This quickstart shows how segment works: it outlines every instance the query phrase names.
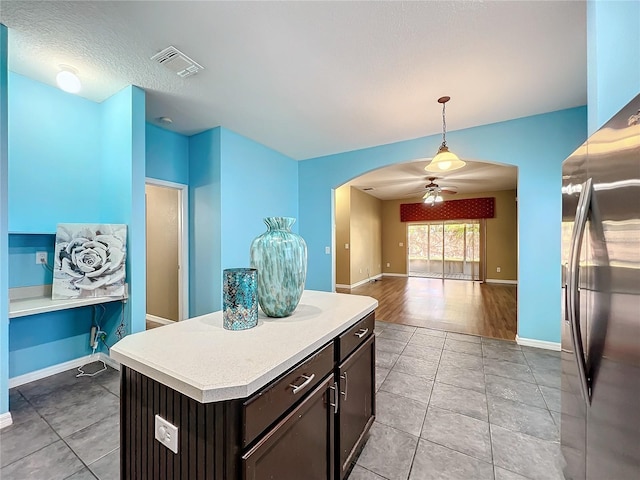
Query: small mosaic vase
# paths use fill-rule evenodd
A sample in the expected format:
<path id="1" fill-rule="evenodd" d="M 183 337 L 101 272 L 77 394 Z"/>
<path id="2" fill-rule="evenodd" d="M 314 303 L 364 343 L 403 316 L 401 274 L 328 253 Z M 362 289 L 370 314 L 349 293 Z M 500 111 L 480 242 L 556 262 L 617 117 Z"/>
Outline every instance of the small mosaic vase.
<path id="1" fill-rule="evenodd" d="M 285 317 L 290 315 L 295 311 L 303 292 L 306 279 L 307 263 L 307 247 L 305 241 L 299 236 L 290 231 L 291 227 L 295 222 L 295 218 L 287 217 L 266 217 L 263 222 L 267 225 L 268 230 L 253 241 L 250 250 L 250 259 L 251 267 L 257 269 L 261 275 L 258 284 L 258 299 L 260 307 L 267 316 L 274 317 Z"/>
<path id="2" fill-rule="evenodd" d="M 258 317 L 258 303 L 257 299 L 258 285 L 258 273 L 256 269 L 250 268 L 223 269 L 223 328 L 230 330 L 242 330 L 251 328 L 257 325 Z"/>

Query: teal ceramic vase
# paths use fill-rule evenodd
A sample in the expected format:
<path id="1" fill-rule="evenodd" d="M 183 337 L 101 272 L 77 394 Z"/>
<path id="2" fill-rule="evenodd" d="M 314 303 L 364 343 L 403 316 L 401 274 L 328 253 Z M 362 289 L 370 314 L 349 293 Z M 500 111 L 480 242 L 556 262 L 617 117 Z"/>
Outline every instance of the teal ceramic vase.
<path id="1" fill-rule="evenodd" d="M 259 273 L 258 290 L 258 301 L 261 308 L 266 315 L 272 317 L 285 317 L 291 315 L 297 307 L 304 289 L 307 266 L 307 249 L 305 241 L 299 235 L 292 233 L 290 229 L 295 222 L 295 218 L 287 217 L 268 217 L 263 220 L 267 226 L 268 230 L 253 241 L 250 248 L 250 258 L 251 268 L 257 269 Z"/>

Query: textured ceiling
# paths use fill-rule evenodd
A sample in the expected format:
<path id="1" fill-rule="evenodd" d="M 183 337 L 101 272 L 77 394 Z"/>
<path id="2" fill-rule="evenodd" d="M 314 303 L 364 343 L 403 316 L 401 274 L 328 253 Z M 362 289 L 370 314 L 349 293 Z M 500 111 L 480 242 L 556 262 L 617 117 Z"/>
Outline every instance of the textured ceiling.
<path id="1" fill-rule="evenodd" d="M 60 63 L 72 65 L 78 70 L 84 86 L 81 95 L 99 102 L 131 83 L 147 90 L 147 120 L 168 115 L 175 122 L 168 128 L 186 135 L 222 125 L 298 160 L 434 134 L 441 131 L 440 105 L 435 100 L 444 94 L 453 97 L 446 110 L 449 131 L 586 104 L 586 7 L 584 1 L 328 2 L 221 2 L 159 1 L 39 2 L 2 0 L 0 20 L 9 27 L 9 69 L 52 85 Z M 149 58 L 168 45 L 174 45 L 205 67 L 198 75 L 183 80 Z"/>

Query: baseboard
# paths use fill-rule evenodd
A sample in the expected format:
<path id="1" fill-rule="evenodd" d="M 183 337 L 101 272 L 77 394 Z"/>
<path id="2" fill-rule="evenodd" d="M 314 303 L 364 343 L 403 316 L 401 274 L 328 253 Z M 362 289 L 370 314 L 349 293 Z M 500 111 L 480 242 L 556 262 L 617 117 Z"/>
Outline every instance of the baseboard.
<path id="1" fill-rule="evenodd" d="M 517 285 L 519 281 L 515 280 L 511 280 L 493 279 L 485 279 L 485 283 L 506 284 Z"/>
<path id="2" fill-rule="evenodd" d="M 336 284 L 335 286 L 336 288 L 347 289 L 352 289 L 370 282 L 376 280 L 378 280 L 382 278 L 383 274 L 378 274 L 378 275 L 362 280 L 351 285 L 343 284 Z"/>
<path id="3" fill-rule="evenodd" d="M 0 414 L 0 429 L 2 429 L 9 426 L 13 423 L 12 421 L 12 417 L 10 412 L 7 412 L 3 414 Z"/>
<path id="4" fill-rule="evenodd" d="M 352 289 L 357 287 L 371 282 L 372 281 L 380 279 L 382 276 L 382 274 L 379 274 L 374 276 L 360 281 L 350 286 Z"/>
<path id="5" fill-rule="evenodd" d="M 118 362 L 112 358 L 107 354 L 101 352 L 101 353 L 98 354 L 98 360 L 104 361 L 106 365 L 110 366 L 111 367 L 116 370 L 120 371 L 120 366 L 119 362 Z"/>
<path id="6" fill-rule="evenodd" d="M 537 340 L 533 339 L 523 338 L 516 335 L 516 343 L 522 346 L 526 346 L 556 351 L 561 351 L 561 343 L 557 342 L 553 342 Z"/>
<path id="7" fill-rule="evenodd" d="M 9 378 L 8 383 L 8 388 L 13 388 L 50 376 L 97 361 L 103 361 L 108 365 L 118 370 L 120 369 L 120 364 L 106 354 L 101 352 L 94 355 L 88 355 L 69 361 L 58 364 L 15 377 Z"/>
<path id="8" fill-rule="evenodd" d="M 146 320 L 152 321 L 152 322 L 161 324 L 166 325 L 175 323 L 175 321 L 173 320 L 167 319 L 153 315 L 149 314 L 146 314 Z"/>
<path id="9" fill-rule="evenodd" d="M 383 276 L 396 277 L 408 277 L 408 275 L 407 274 L 395 273 L 384 273 Z"/>

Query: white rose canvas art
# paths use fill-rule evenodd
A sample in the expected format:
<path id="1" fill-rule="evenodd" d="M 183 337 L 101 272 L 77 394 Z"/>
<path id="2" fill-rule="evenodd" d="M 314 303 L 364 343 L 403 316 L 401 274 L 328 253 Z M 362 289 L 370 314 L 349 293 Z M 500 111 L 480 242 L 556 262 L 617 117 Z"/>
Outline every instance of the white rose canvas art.
<path id="1" fill-rule="evenodd" d="M 126 240 L 127 226 L 123 224 L 58 224 L 56 232 L 52 294 L 52 299 L 62 299 L 113 296 L 121 296 L 125 295 Z"/>

